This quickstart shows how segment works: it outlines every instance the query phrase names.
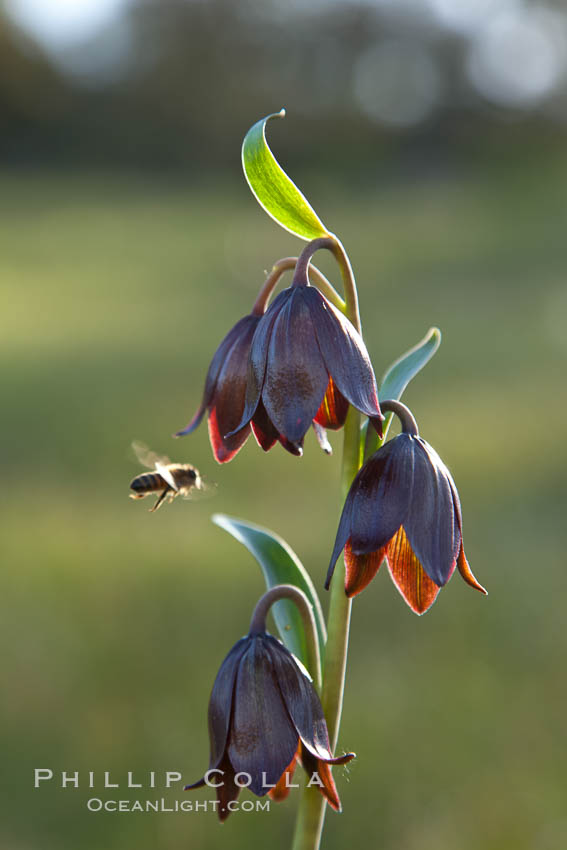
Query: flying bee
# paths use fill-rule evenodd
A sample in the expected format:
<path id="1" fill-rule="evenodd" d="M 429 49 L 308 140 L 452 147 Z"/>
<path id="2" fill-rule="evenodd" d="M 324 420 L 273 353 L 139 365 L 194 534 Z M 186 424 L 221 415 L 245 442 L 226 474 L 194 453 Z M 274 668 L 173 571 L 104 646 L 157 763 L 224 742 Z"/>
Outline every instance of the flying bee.
<path id="1" fill-rule="evenodd" d="M 153 471 L 143 473 L 135 477 L 130 484 L 130 497 L 134 499 L 140 499 L 153 493 L 159 493 L 156 503 L 150 508 L 150 512 L 155 512 L 161 505 L 166 498 L 171 502 L 179 495 L 187 499 L 197 498 L 214 489 L 214 485 L 206 482 L 195 467 L 189 464 L 172 463 L 168 457 L 159 455 L 149 450 L 143 443 L 133 442 L 132 447 L 139 462 Z"/>

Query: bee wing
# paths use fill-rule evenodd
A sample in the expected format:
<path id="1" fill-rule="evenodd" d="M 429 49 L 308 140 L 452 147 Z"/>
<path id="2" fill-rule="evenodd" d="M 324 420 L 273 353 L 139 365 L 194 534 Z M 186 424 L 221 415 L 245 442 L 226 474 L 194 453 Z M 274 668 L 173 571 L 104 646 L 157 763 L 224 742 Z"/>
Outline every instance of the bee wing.
<path id="1" fill-rule="evenodd" d="M 178 491 L 179 488 L 174 479 L 168 467 L 158 460 L 155 464 L 155 469 L 167 483 L 174 491 Z"/>
<path id="2" fill-rule="evenodd" d="M 202 476 L 198 472 L 198 476 L 195 485 L 183 493 L 183 498 L 187 500 L 199 500 L 211 498 L 216 494 L 217 484 Z"/>
<path id="3" fill-rule="evenodd" d="M 132 441 L 132 448 L 138 461 L 144 466 L 151 469 L 156 468 L 160 465 L 166 466 L 170 463 L 170 459 L 166 456 L 160 456 L 150 450 L 144 443 L 137 441 Z M 161 473 L 161 470 L 157 470 Z"/>

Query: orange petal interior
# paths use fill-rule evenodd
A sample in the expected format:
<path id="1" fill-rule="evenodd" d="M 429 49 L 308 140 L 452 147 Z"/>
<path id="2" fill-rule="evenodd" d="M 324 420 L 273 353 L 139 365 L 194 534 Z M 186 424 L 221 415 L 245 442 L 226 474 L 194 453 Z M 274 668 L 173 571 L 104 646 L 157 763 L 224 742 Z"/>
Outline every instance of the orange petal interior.
<path id="1" fill-rule="evenodd" d="M 430 608 L 439 593 L 440 588 L 426 574 L 412 549 L 402 525 L 387 545 L 387 560 L 392 578 L 405 600 L 415 613 L 422 614 Z"/>

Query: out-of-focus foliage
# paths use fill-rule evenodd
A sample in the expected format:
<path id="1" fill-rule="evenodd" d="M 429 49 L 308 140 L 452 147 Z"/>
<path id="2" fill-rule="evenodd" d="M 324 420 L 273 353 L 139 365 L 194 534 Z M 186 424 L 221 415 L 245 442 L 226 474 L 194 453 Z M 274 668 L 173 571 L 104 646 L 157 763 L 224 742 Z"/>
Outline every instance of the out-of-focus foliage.
<path id="1" fill-rule="evenodd" d="M 472 119 L 476 129 L 508 126 L 509 138 L 517 144 L 517 128 L 543 124 L 561 126 L 567 116 L 567 19 L 562 8 L 520 2 L 508 4 L 461 2 L 453 5 L 445 0 L 407 0 L 403 3 L 331 2 L 284 4 L 271 0 L 137 0 L 89 42 L 65 49 L 53 58 L 59 68 L 73 69 L 73 75 L 59 73 L 6 19 L 0 21 L 0 119 L 2 123 L 0 154 L 15 161 L 48 160 L 195 167 L 233 165 L 236 161 L 236 143 L 255 119 L 285 105 L 302 120 L 301 145 L 292 131 L 279 130 L 278 149 L 285 157 L 310 162 L 317 156 L 336 161 L 348 150 L 350 159 L 364 163 L 395 149 L 399 138 L 454 151 L 470 132 Z"/>

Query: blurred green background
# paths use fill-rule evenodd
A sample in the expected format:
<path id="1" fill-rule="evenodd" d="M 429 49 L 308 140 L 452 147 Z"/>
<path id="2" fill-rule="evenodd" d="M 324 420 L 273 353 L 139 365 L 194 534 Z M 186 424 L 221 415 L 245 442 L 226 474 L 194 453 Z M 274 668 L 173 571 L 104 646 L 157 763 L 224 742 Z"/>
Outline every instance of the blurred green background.
<path id="1" fill-rule="evenodd" d="M 332 435 L 335 455 L 324 457 L 310 434 L 300 461 L 277 447 L 265 456 L 251 439 L 232 464 L 213 463 L 204 426 L 193 436 L 173 442 L 171 432 L 186 424 L 199 402 L 207 366 L 220 338 L 248 310 L 265 272 L 278 257 L 297 253 L 302 245 L 282 231 L 257 206 L 239 173 L 239 143 L 248 125 L 285 102 L 289 118 L 271 127 L 271 143 L 329 227 L 341 236 L 358 275 L 365 338 L 378 375 L 433 324 L 443 331 L 443 346 L 405 394 L 422 431 L 450 466 L 462 497 L 467 557 L 490 596 L 484 600 L 455 576 L 425 618 L 414 616 L 400 598 L 385 570 L 356 601 L 340 748 L 356 750 L 358 759 L 336 773 L 344 814 L 329 813 L 323 847 L 331 849 L 368 843 L 383 850 L 560 850 L 567 840 L 567 781 L 565 775 L 566 286 L 564 284 L 567 169 L 564 126 L 542 108 L 561 98 L 558 88 L 533 103 L 489 105 L 468 98 L 403 126 L 354 114 L 353 95 L 324 113 L 309 109 L 318 92 L 307 84 L 296 109 L 302 69 L 288 71 L 262 92 L 238 88 L 240 99 L 210 123 L 216 92 L 234 92 L 234 76 L 255 63 L 243 48 L 227 66 L 221 52 L 205 78 L 184 77 L 180 67 L 169 103 L 180 124 L 171 124 L 155 104 L 136 105 L 123 77 L 89 79 L 57 66 L 53 46 L 31 47 L 27 36 L 6 17 L 3 25 L 20 63 L 3 78 L 4 166 L 0 175 L 2 454 L 2 750 L 6 779 L 0 845 L 13 850 L 289 847 L 298 792 L 269 813 L 236 813 L 220 828 L 214 813 L 89 814 L 85 802 L 91 797 L 171 800 L 186 798 L 160 787 L 163 770 L 179 770 L 187 783 L 201 776 L 208 762 L 207 699 L 221 659 L 247 627 L 252 606 L 264 587 L 251 556 L 210 521 L 210 513 L 222 510 L 278 531 L 300 556 L 321 591 L 338 518 L 340 435 Z M 134 438 L 175 459 L 192 462 L 219 486 L 214 501 L 177 502 L 150 516 L 147 503 L 128 500 L 128 483 L 139 470 L 129 447 Z M 362 49 L 342 25 L 358 19 L 352 4 L 334 5 L 335 44 Z M 377 13 L 375 38 L 413 23 L 423 45 L 428 31 L 415 25 L 417 11 L 396 27 Z M 55 79 L 75 110 L 44 108 L 47 88 Z M 289 32 L 290 18 L 257 18 L 273 40 Z M 161 143 L 128 163 L 143 129 Z M 51 768 L 59 780 L 33 790 L 33 768 Z M 127 770 L 146 785 L 157 771 L 156 790 L 127 791 Z M 81 788 L 60 789 L 60 771 L 81 771 Z M 439 56 L 460 42 L 447 28 L 438 28 Z M 197 114 L 171 102 L 184 87 L 195 99 Z M 178 41 L 198 53 L 197 29 L 178 30 Z M 89 135 L 84 115 L 118 116 Z M 211 44 L 230 40 L 222 17 Z M 186 15 L 208 4 L 166 4 Z M 163 91 L 149 70 L 141 89 Z M 327 257 L 316 261 L 335 281 L 337 274 Z M 122 789 L 103 791 L 104 770 Z M 88 771 L 96 772 L 94 792 L 87 789 Z M 194 800 L 213 797 L 207 789 L 193 793 Z M 327 26 L 332 15 L 316 5 Z"/>

